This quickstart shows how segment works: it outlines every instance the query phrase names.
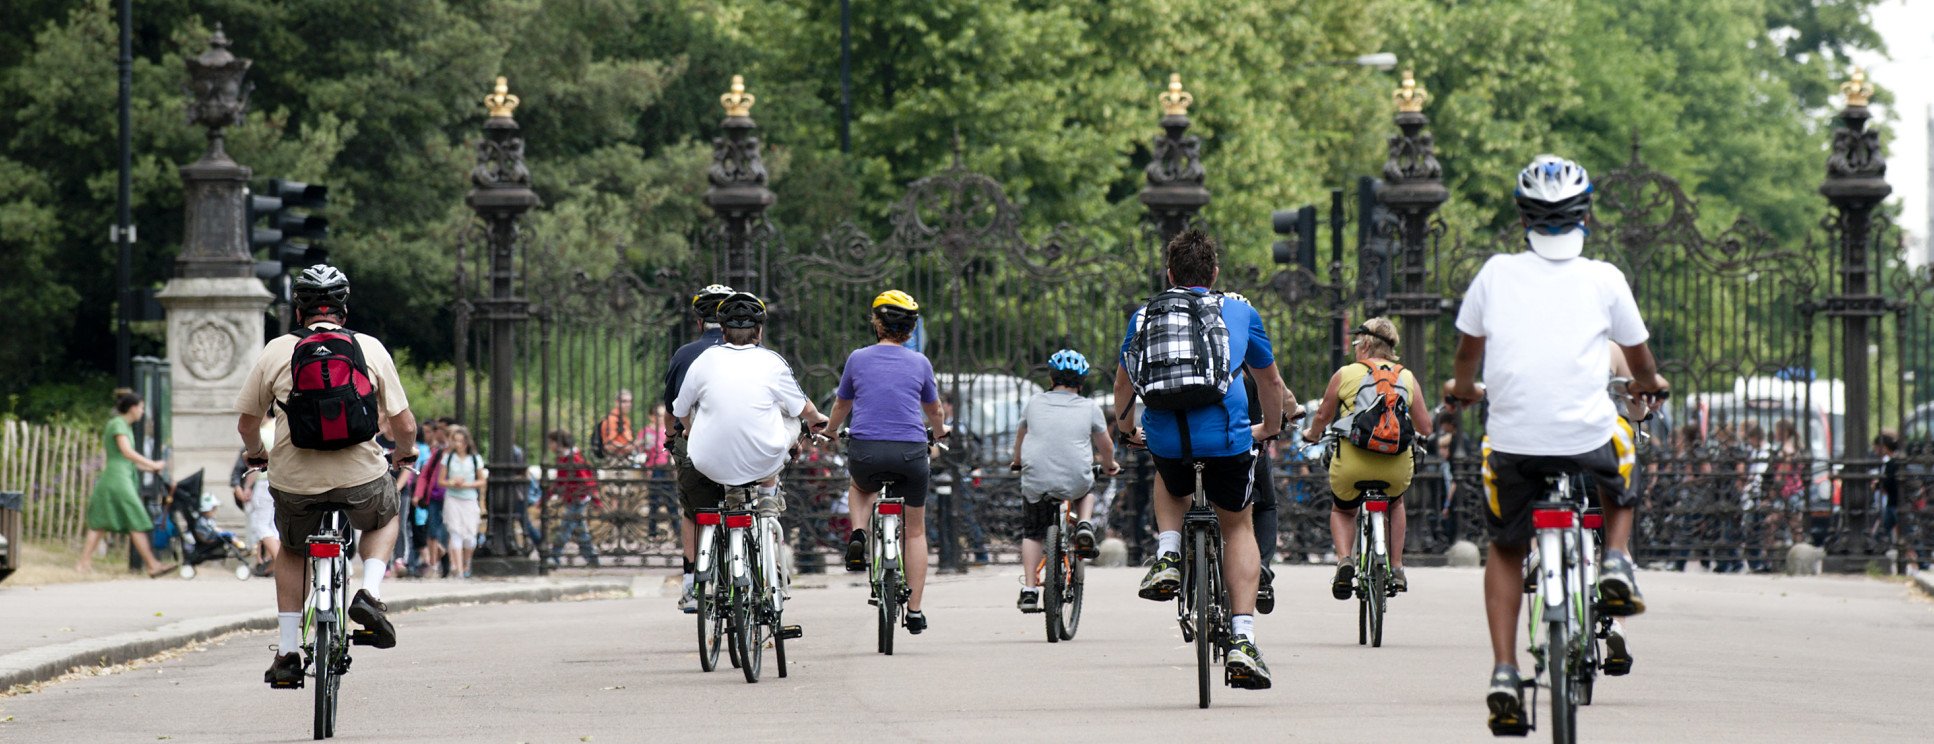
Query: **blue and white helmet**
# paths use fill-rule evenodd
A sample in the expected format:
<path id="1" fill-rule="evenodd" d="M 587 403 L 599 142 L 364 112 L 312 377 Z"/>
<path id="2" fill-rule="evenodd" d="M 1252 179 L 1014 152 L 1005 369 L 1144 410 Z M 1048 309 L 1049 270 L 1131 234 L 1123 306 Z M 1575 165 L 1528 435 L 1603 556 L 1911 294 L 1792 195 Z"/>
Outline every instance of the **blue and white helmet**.
<path id="1" fill-rule="evenodd" d="M 1048 363 L 1050 370 L 1071 372 L 1077 375 L 1086 375 L 1091 369 L 1088 361 L 1080 352 L 1070 349 L 1063 349 L 1052 355 Z"/>
<path id="2" fill-rule="evenodd" d="M 1567 260 L 1581 254 L 1586 233 L 1585 222 L 1590 217 L 1593 187 L 1585 168 L 1569 160 L 1549 154 L 1537 156 L 1518 176 L 1514 198 L 1526 229 L 1527 241 L 1532 251 L 1548 260 Z"/>

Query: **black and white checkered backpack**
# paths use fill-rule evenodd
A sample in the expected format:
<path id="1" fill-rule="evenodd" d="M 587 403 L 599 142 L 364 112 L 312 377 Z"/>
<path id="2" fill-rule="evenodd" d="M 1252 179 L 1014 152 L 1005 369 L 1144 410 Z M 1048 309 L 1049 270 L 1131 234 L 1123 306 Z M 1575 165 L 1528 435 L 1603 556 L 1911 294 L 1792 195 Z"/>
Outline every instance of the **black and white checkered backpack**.
<path id="1" fill-rule="evenodd" d="M 1185 288 L 1173 288 L 1156 295 L 1142 309 L 1140 321 L 1125 358 L 1125 366 L 1136 391 L 1149 408 L 1159 410 L 1185 410 L 1218 403 L 1225 397 L 1232 380 L 1229 333 L 1221 312 L 1222 296 L 1198 293 Z"/>

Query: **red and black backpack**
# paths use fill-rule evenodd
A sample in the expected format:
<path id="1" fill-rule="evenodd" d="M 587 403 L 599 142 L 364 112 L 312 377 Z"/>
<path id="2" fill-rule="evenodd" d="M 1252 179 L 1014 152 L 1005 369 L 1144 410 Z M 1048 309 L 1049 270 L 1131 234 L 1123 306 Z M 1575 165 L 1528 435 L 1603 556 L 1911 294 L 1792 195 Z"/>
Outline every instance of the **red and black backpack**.
<path id="1" fill-rule="evenodd" d="M 340 450 L 369 441 L 378 434 L 380 403 L 363 354 L 352 333 L 346 329 L 302 329 L 291 332 L 298 338 L 292 355 L 291 368 L 293 383 L 288 402 L 277 402 L 285 413 L 292 444 L 299 448 L 319 450 Z"/>

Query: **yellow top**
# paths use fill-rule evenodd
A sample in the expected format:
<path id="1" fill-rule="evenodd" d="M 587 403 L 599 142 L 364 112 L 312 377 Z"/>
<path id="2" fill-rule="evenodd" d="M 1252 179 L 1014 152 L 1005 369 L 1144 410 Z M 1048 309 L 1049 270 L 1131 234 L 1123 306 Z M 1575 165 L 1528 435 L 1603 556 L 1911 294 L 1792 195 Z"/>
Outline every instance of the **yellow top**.
<path id="1" fill-rule="evenodd" d="M 1338 420 L 1352 413 L 1361 386 L 1368 377 L 1369 368 L 1362 363 L 1350 363 L 1339 370 L 1338 398 L 1339 396 Z M 1405 368 L 1399 374 L 1401 382 L 1413 393 L 1419 389 L 1417 381 L 1409 369 Z"/>
<path id="2" fill-rule="evenodd" d="M 732 75 L 730 91 L 721 95 L 720 102 L 725 109 L 727 117 L 749 117 L 750 111 L 756 100 L 755 96 L 746 92 L 742 75 Z"/>
<path id="3" fill-rule="evenodd" d="M 1183 116 L 1188 115 L 1188 109 L 1193 102 L 1193 96 L 1183 89 L 1179 73 L 1171 73 L 1167 90 L 1158 95 L 1158 100 L 1162 107 L 1164 115 Z"/>
<path id="4" fill-rule="evenodd" d="M 1420 112 L 1430 97 L 1429 93 L 1415 82 L 1413 72 L 1407 69 L 1403 74 L 1402 85 L 1392 94 L 1399 112 Z"/>
<path id="5" fill-rule="evenodd" d="M 492 118 L 511 118 L 514 110 L 520 103 L 519 97 L 508 93 L 507 77 L 499 76 L 496 80 L 493 93 L 483 99 Z"/>

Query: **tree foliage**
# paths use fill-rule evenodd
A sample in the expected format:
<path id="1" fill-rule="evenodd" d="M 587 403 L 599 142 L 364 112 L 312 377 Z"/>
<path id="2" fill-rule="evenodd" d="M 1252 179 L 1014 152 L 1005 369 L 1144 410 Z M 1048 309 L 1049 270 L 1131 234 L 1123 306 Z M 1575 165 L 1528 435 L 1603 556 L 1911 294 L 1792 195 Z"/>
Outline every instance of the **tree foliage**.
<path id="1" fill-rule="evenodd" d="M 1745 213 L 1787 244 L 1798 244 L 1824 208 L 1816 195 L 1829 112 L 1850 51 L 1881 47 L 1865 13 L 1878 0 L 1631 0 L 1620 4 L 1579 0 L 1305 0 L 1291 4 L 1261 0 L 881 0 L 853 4 L 853 150 L 839 152 L 839 0 L 286 0 L 144 0 L 135 10 L 134 119 L 135 284 L 156 286 L 169 276 L 183 226 L 178 166 L 195 159 L 204 142 L 183 120 L 182 57 L 198 53 L 218 20 L 241 56 L 255 60 L 249 122 L 230 132 L 229 152 L 258 173 L 331 185 L 332 257 L 356 278 L 355 322 L 429 365 L 450 359 L 454 247 L 470 216 L 461 203 L 484 111 L 478 101 L 497 74 L 510 77 L 541 208 L 530 226 L 570 264 L 641 271 L 690 259 L 689 235 L 703 218 L 704 167 L 729 75 L 746 74 L 789 241 L 811 240 L 838 221 L 854 218 L 876 231 L 906 183 L 945 166 L 956 157 L 1003 182 L 1035 236 L 1064 221 L 1132 251 L 1149 138 L 1157 133 L 1155 96 L 1175 72 L 1189 89 L 1214 201 L 1206 214 L 1237 261 L 1266 262 L 1269 211 L 1315 202 L 1382 165 L 1396 74 L 1332 63 L 1375 51 L 1393 51 L 1435 97 L 1427 109 L 1451 196 L 1444 215 L 1463 234 L 1487 235 L 1512 222 L 1507 179 L 1537 152 L 1559 152 L 1600 173 L 1625 162 L 1636 130 L 1647 162 L 1682 179 L 1715 228 Z M 113 368 L 114 247 L 105 240 L 115 201 L 116 32 L 112 0 L 16 0 L 0 33 L 0 203 L 0 293 L 16 322 L 0 343 L 6 390 Z M 141 338 L 136 353 L 162 353 L 153 336 Z"/>

